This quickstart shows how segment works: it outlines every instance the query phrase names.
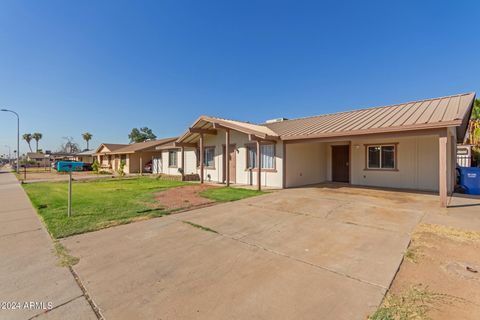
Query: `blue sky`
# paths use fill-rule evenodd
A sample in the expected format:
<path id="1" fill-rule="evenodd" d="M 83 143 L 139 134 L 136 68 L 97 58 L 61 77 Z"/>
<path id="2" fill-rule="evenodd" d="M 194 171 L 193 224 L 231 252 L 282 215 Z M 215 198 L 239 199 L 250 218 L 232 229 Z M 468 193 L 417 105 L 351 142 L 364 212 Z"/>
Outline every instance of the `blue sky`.
<path id="1" fill-rule="evenodd" d="M 38 131 L 45 135 L 39 147 L 54 150 L 62 143 L 62 137 L 71 136 L 84 147 L 80 133 L 88 131 L 94 135 L 91 147 L 103 142 L 128 143 L 127 135 L 133 127 L 148 126 L 160 137 L 179 135 L 201 114 L 258 122 L 277 117 L 293 118 L 478 90 L 480 86 L 479 1 L 467 1 L 241 1 L 48 1 L 5 0 L 0 2 L 0 106 L 12 108 L 21 114 L 21 133 Z M 12 114 L 0 113 L 0 154 L 7 152 L 6 143 L 14 148 L 16 127 Z M 28 146 L 21 141 L 22 154 Z"/>

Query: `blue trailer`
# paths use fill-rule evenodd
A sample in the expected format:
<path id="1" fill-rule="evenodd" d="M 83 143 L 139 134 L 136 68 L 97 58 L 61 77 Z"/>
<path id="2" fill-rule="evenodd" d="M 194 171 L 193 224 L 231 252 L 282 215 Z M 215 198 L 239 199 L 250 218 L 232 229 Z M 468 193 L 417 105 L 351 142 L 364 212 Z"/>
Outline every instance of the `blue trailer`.
<path id="1" fill-rule="evenodd" d="M 480 168 L 472 167 L 458 167 L 459 175 L 459 182 L 460 186 L 464 189 L 466 194 L 480 195 Z"/>
<path id="2" fill-rule="evenodd" d="M 58 161 L 57 164 L 57 171 L 60 172 L 83 171 L 83 162 L 69 161 Z"/>

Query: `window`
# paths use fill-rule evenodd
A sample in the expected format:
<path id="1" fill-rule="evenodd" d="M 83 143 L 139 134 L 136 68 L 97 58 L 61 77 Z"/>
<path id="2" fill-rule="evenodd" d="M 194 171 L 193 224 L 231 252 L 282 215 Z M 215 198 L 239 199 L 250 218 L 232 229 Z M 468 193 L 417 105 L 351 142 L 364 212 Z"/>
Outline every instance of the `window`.
<path id="1" fill-rule="evenodd" d="M 254 168 L 256 168 L 257 167 L 256 162 L 257 161 L 256 156 L 256 146 L 254 145 L 248 145 L 247 148 L 247 169 Z"/>
<path id="2" fill-rule="evenodd" d="M 177 159 L 178 159 L 177 155 L 177 151 L 175 150 L 170 150 L 169 153 L 168 163 L 169 167 L 177 167 Z"/>
<path id="3" fill-rule="evenodd" d="M 214 158 L 215 154 L 215 147 L 205 147 L 204 150 L 204 159 L 203 157 L 204 166 L 208 168 L 214 168 L 215 166 Z M 200 165 L 200 149 L 197 149 L 197 167 L 201 166 Z"/>
<path id="4" fill-rule="evenodd" d="M 261 144 L 260 148 L 262 169 L 275 169 L 275 144 Z M 256 158 L 257 154 L 256 145 L 247 145 L 247 169 L 252 168 L 258 168 L 256 161 L 258 160 Z"/>
<path id="5" fill-rule="evenodd" d="M 396 154 L 395 156 L 396 150 L 396 145 L 378 145 L 374 146 L 367 146 L 367 169 L 396 169 Z"/>
<path id="6" fill-rule="evenodd" d="M 207 167 L 213 168 L 214 166 L 214 158 L 215 148 L 213 147 L 206 147 L 208 148 L 204 148 L 204 165 Z"/>

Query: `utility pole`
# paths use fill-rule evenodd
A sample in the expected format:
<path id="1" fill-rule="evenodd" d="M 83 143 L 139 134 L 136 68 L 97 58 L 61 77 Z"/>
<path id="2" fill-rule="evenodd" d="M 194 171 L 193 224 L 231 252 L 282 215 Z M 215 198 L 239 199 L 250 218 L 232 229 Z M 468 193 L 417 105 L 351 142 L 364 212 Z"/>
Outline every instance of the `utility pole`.
<path id="1" fill-rule="evenodd" d="M 19 130 L 19 115 L 15 111 L 7 109 L 0 109 L 0 111 L 7 112 L 9 112 L 15 114 L 17 118 L 17 143 L 16 164 L 16 169 L 17 175 L 19 172 L 19 158 L 20 154 L 19 143 L 20 139 Z"/>

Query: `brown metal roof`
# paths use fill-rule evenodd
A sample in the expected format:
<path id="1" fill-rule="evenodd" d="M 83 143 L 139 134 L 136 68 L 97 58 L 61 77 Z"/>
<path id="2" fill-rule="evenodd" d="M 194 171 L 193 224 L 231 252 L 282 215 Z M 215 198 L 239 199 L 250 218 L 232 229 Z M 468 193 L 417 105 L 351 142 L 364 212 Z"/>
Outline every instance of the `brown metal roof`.
<path id="1" fill-rule="evenodd" d="M 109 153 L 112 154 L 118 154 L 133 153 L 141 151 L 155 151 L 155 147 L 174 141 L 179 137 L 169 137 L 171 138 L 167 138 L 142 142 L 130 144 Z"/>
<path id="2" fill-rule="evenodd" d="M 365 134 L 437 128 L 453 126 L 460 126 L 469 116 L 475 97 L 475 93 L 467 93 L 450 96 L 416 101 L 387 106 L 370 108 L 290 120 L 285 120 L 281 122 L 262 124 L 276 133 L 283 140 L 288 140 Z"/>

